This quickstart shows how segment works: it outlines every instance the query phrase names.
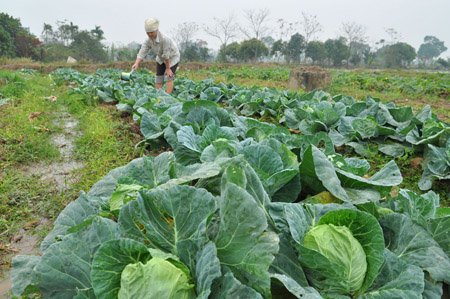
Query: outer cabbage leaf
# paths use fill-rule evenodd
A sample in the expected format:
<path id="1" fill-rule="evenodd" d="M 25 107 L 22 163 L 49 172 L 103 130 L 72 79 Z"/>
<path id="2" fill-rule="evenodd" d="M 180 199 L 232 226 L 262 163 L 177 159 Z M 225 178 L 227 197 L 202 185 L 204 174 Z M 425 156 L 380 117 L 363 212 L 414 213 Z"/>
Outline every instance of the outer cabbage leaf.
<path id="1" fill-rule="evenodd" d="M 384 253 L 385 261 L 378 275 L 371 286 L 366 293 L 358 297 L 362 299 L 380 299 L 387 298 L 385 299 L 398 298 L 414 298 L 421 299 L 424 288 L 424 273 L 419 267 L 409 264 L 399 258 L 386 248 Z"/>
<path id="2" fill-rule="evenodd" d="M 117 224 L 111 220 L 98 217 L 94 221 L 88 230 L 82 230 L 76 233 L 70 234 L 63 237 L 62 241 L 52 244 L 45 252 L 40 262 L 35 269 L 38 285 L 44 298 L 73 298 L 81 290 L 86 294 L 93 294 L 90 291 L 92 287 L 90 276 L 92 259 L 100 246 L 104 243 L 117 237 Z"/>
<path id="3" fill-rule="evenodd" d="M 145 245 L 136 241 L 129 239 L 117 239 L 106 242 L 102 245 L 94 257 L 92 264 L 91 276 L 94 292 L 98 298 L 116 298 L 120 288 L 120 284 L 121 274 L 124 268 L 129 264 L 134 264 L 138 262 L 147 262 L 152 257 L 149 251 Z"/>
<path id="4" fill-rule="evenodd" d="M 30 294 L 35 292 L 39 292 L 39 288 L 37 286 L 37 281 L 35 275 L 35 267 L 41 260 L 40 256 L 23 255 L 19 255 L 14 257 L 12 261 L 11 279 L 13 283 L 11 290 L 13 296 L 18 296 Z"/>
<path id="5" fill-rule="evenodd" d="M 135 201 L 130 202 L 122 208 L 119 217 L 119 225 L 124 234 L 128 237 L 153 246 L 157 248 L 171 252 L 178 255 L 179 251 L 179 242 L 195 238 L 199 226 L 209 218 L 214 212 L 216 208 L 215 198 L 210 193 L 203 189 L 199 189 L 188 186 L 173 186 L 166 190 L 157 190 L 141 191 Z"/>
<path id="6" fill-rule="evenodd" d="M 210 299 L 221 299 L 225 298 L 227 299 L 238 298 L 242 298 L 263 299 L 260 293 L 242 283 L 234 277 L 233 273 L 225 266 L 225 274 L 214 282 Z"/>
<path id="7" fill-rule="evenodd" d="M 379 220 L 383 228 L 387 248 L 397 255 L 400 258 L 410 264 L 418 266 L 429 273 L 432 278 L 438 282 L 443 282 L 450 283 L 450 259 L 428 231 L 420 225 L 415 223 L 406 215 L 394 213 L 381 217 Z"/>
<path id="8" fill-rule="evenodd" d="M 268 269 L 271 264 L 278 249 L 278 238 L 275 233 L 266 231 L 268 226 L 266 217 L 264 211 L 259 206 L 255 205 L 256 201 L 246 190 L 232 183 L 228 182 L 222 186 L 223 191 L 221 196 L 219 214 L 220 220 L 219 229 L 215 241 L 218 257 L 222 265 L 229 266 L 232 271 L 241 282 L 268 297 L 270 293 L 270 278 L 268 273 Z"/>

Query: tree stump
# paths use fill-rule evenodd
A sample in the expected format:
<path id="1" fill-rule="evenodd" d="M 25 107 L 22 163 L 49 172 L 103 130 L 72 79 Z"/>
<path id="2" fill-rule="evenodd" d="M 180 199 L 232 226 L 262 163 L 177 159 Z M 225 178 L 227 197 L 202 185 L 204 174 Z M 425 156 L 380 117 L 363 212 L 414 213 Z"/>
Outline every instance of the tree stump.
<path id="1" fill-rule="evenodd" d="M 317 89 L 322 89 L 327 87 L 331 85 L 332 79 L 331 73 L 320 67 L 316 66 L 310 67 L 302 67 L 293 69 L 290 73 L 289 84 L 288 88 L 292 91 L 302 89 L 308 92 Z"/>

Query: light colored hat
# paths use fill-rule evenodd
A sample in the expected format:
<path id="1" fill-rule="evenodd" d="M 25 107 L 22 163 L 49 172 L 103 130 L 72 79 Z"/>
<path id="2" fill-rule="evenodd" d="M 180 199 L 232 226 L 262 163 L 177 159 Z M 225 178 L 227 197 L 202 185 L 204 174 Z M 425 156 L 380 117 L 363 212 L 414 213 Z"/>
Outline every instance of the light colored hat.
<path id="1" fill-rule="evenodd" d="M 145 19 L 145 28 L 146 32 L 153 32 L 157 30 L 158 30 L 159 26 L 159 21 L 155 18 Z"/>

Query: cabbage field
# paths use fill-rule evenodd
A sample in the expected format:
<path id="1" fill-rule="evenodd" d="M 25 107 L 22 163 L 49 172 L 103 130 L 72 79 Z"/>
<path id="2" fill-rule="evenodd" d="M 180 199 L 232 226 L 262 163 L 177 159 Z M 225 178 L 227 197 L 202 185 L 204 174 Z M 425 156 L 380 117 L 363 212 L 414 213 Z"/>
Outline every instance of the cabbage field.
<path id="1" fill-rule="evenodd" d="M 450 282 L 450 208 L 441 204 L 449 199 L 440 197 L 435 183 L 448 184 L 450 177 L 450 124 L 439 119 L 428 105 L 416 113 L 411 107 L 385 103 L 369 96 L 363 101 L 356 101 L 353 97 L 318 91 L 303 94 L 274 88 L 242 87 L 209 79 L 198 81 L 177 77 L 173 95 L 154 89 L 154 76 L 146 72 L 135 72 L 131 82 L 120 81 L 120 70 L 104 69 L 90 75 L 70 69 L 59 69 L 49 74 L 57 85 L 68 84 L 70 93 L 116 105 L 118 110 L 130 113 L 139 126 L 143 139 L 135 148 L 161 150 L 157 155 L 145 155 L 111 171 L 61 212 L 41 246 L 42 256 L 18 255 L 12 261 L 13 296 L 25 296 L 39 293 L 45 298 L 421 298 L 441 298 Z M 402 171 L 394 160 L 407 156 L 412 151 L 423 157 L 421 178 L 408 188 L 404 188 Z M 383 157 L 383 165 L 373 161 L 374 153 Z"/>

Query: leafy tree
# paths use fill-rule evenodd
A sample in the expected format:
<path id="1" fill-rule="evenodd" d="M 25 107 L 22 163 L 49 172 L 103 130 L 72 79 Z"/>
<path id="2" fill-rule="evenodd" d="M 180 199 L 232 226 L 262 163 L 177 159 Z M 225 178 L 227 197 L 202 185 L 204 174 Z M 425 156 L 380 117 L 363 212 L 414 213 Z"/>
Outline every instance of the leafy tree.
<path id="1" fill-rule="evenodd" d="M 272 55 L 277 55 L 281 54 L 285 52 L 285 47 L 286 49 L 287 42 L 285 42 L 280 39 L 276 41 L 272 44 L 272 45 L 270 53 Z"/>
<path id="2" fill-rule="evenodd" d="M 12 57 L 16 56 L 15 51 L 14 39 L 18 33 L 22 30 L 20 20 L 12 17 L 5 13 L 0 13 L 0 56 Z"/>
<path id="3" fill-rule="evenodd" d="M 111 55 L 114 55 L 112 59 L 116 58 L 120 61 L 135 60 L 137 53 L 140 50 L 138 49 L 131 49 L 127 47 L 124 47 L 116 49 L 115 49 L 112 44 L 111 51 Z"/>
<path id="4" fill-rule="evenodd" d="M 5 13 L 0 13 L 0 56 L 15 57 L 29 57 L 35 59 L 39 59 L 41 56 L 40 49 L 41 41 L 34 36 L 26 32 L 22 27 L 20 20 L 12 17 Z"/>
<path id="5" fill-rule="evenodd" d="M 91 60 L 95 62 L 107 62 L 107 54 L 103 46 L 89 31 L 83 30 L 77 33 L 74 37 L 73 41 L 70 46 L 76 54 L 74 58 L 81 59 Z"/>
<path id="6" fill-rule="evenodd" d="M 184 55 L 184 60 L 187 61 L 206 61 L 208 60 L 210 56 L 207 48 L 200 45 L 196 43 L 190 43 L 186 48 Z"/>
<path id="7" fill-rule="evenodd" d="M 226 46 L 222 46 L 219 51 L 217 59 L 218 62 L 227 62 L 230 60 L 228 59 L 233 59 L 238 60 L 239 58 L 239 50 L 240 46 L 238 42 L 234 42 Z"/>
<path id="8" fill-rule="evenodd" d="M 13 38 L 15 38 L 18 33 L 22 30 L 20 20 L 12 17 L 5 13 L 0 13 L 0 27 L 1 27 Z"/>
<path id="9" fill-rule="evenodd" d="M 387 47 L 384 57 L 386 67 L 402 67 L 410 64 L 416 57 L 416 52 L 414 48 L 409 44 L 400 42 Z"/>
<path id="10" fill-rule="evenodd" d="M 42 34 L 44 38 L 44 43 L 48 43 L 50 38 L 53 34 L 53 29 L 52 25 L 44 23 L 43 28 Z"/>
<path id="11" fill-rule="evenodd" d="M 0 27 L 0 56 L 13 57 L 15 56 L 14 47 L 14 40 L 8 32 L 1 26 Z"/>
<path id="12" fill-rule="evenodd" d="M 288 60 L 297 63 L 301 62 L 300 61 L 300 55 L 302 54 L 306 47 L 305 39 L 304 38 L 301 34 L 297 33 L 293 34 L 295 35 L 292 35 L 289 41 L 286 46 L 286 52 L 285 56 L 287 56 Z"/>
<path id="13" fill-rule="evenodd" d="M 342 61 L 348 58 L 350 53 L 349 48 L 345 43 L 345 38 L 341 37 L 337 39 L 328 39 L 324 44 L 327 51 L 327 58 L 332 61 L 333 65 L 336 66 L 342 65 Z"/>
<path id="14" fill-rule="evenodd" d="M 370 46 L 364 43 L 356 42 L 352 42 L 349 48 L 350 54 L 350 62 L 354 65 L 358 65 L 362 62 L 367 63 L 369 56 L 368 58 L 370 51 Z"/>
<path id="15" fill-rule="evenodd" d="M 424 43 L 420 46 L 418 51 L 418 55 L 421 60 L 426 60 L 435 58 L 439 56 L 439 55 L 447 50 L 447 48 L 444 44 L 444 42 L 433 36 L 425 36 L 424 41 Z"/>
<path id="16" fill-rule="evenodd" d="M 78 32 L 79 27 L 78 26 L 73 24 L 73 22 L 69 22 L 68 20 L 63 20 L 65 21 L 58 21 L 56 22 L 58 27 L 56 34 L 57 38 L 65 45 L 70 45 L 73 41 Z"/>
<path id="17" fill-rule="evenodd" d="M 306 57 L 310 57 L 315 63 L 323 61 L 327 56 L 327 51 L 325 46 L 323 42 L 317 41 L 312 41 L 307 44 L 305 52 L 306 56 Z"/>
<path id="18" fill-rule="evenodd" d="M 270 49 L 274 43 L 275 41 L 273 37 L 271 36 L 268 36 L 261 38 L 261 41 L 265 44 L 268 49 Z"/>
<path id="19" fill-rule="evenodd" d="M 435 62 L 445 68 L 449 68 L 450 66 L 450 58 L 449 58 L 446 60 L 445 60 L 441 58 L 440 58 Z"/>
<path id="20" fill-rule="evenodd" d="M 104 32 L 101 28 L 101 27 L 96 25 L 94 29 L 90 31 L 92 36 L 97 40 L 100 41 L 104 39 Z"/>
<path id="21" fill-rule="evenodd" d="M 66 60 L 68 56 L 76 57 L 76 54 L 73 49 L 69 48 L 62 44 L 58 43 L 53 43 L 55 44 L 48 44 L 43 46 L 43 51 L 42 55 L 41 60 L 45 62 L 64 61 Z"/>
<path id="22" fill-rule="evenodd" d="M 40 60 L 42 56 L 40 46 L 41 48 L 42 42 L 33 35 L 29 34 L 25 31 L 20 31 L 16 36 L 14 40 L 15 50 L 16 48 L 16 53 L 18 57 L 27 57 L 31 58 L 35 60 Z"/>
<path id="23" fill-rule="evenodd" d="M 241 44 L 238 51 L 239 59 L 245 61 L 255 61 L 259 59 L 261 57 L 265 55 L 268 55 L 269 52 L 267 48 L 264 43 L 259 40 L 255 38 L 248 40 L 244 40 Z"/>

